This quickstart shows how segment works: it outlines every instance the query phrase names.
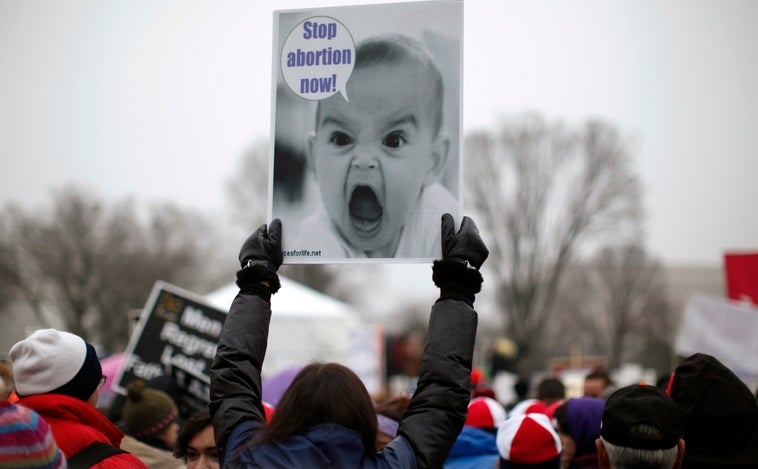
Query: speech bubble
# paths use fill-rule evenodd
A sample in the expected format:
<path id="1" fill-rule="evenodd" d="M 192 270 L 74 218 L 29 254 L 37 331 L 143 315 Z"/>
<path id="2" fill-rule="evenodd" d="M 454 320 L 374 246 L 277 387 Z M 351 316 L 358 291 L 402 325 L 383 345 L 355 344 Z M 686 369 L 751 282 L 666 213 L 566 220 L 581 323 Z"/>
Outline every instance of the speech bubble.
<path id="1" fill-rule="evenodd" d="M 291 30 L 281 51 L 280 64 L 283 77 L 291 90 L 302 98 L 310 100 L 322 100 L 340 92 L 345 100 L 349 102 L 346 90 L 346 86 L 354 67 L 355 57 L 355 45 L 349 30 L 339 21 L 330 17 L 318 16 L 305 19 Z"/>

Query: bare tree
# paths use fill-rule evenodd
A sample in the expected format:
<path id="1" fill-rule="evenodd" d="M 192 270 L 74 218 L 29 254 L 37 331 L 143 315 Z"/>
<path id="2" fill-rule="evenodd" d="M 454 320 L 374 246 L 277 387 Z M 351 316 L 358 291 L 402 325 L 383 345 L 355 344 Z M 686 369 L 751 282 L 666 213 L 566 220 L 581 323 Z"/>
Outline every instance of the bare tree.
<path id="1" fill-rule="evenodd" d="M 626 362 L 635 362 L 661 369 L 670 366 L 671 345 L 675 315 L 668 302 L 667 288 L 660 263 L 649 256 L 642 246 L 634 244 L 620 246 L 607 246 L 597 253 L 594 258 L 575 269 L 565 283 L 560 296 L 561 314 L 571 317 L 570 323 L 562 323 L 553 328 L 550 342 L 564 351 L 577 344 L 581 344 L 581 352 L 605 356 L 609 368 L 614 369 Z M 655 347 L 654 354 L 649 350 Z"/>
<path id="2" fill-rule="evenodd" d="M 127 202 L 110 209 L 101 201 L 77 188 L 69 186 L 55 193 L 52 211 L 48 214 L 38 210 L 25 211 L 19 208 L 8 208 L 3 215 L 4 227 L 0 244 L 9 255 L 2 256 L 7 262 L 0 270 L 11 272 L 12 290 L 30 306 L 40 325 L 47 325 L 45 311 L 52 311 L 54 315 L 61 318 L 67 330 L 118 349 L 126 343 L 128 331 L 127 311 L 144 305 L 150 290 L 156 280 L 164 280 L 189 289 L 198 288 L 208 282 L 205 270 L 198 267 L 210 264 L 209 253 L 200 240 L 208 238 L 209 232 L 199 217 L 194 217 L 173 207 L 164 206 L 152 210 L 146 223 L 141 220 L 132 203 Z"/>
<path id="3" fill-rule="evenodd" d="M 536 361 L 541 352 L 540 336 L 551 316 L 562 279 L 579 257 L 609 237 L 636 239 L 639 235 L 639 184 L 631 169 L 632 159 L 625 143 L 611 125 L 598 121 L 589 122 L 576 132 L 557 124 L 549 125 L 539 116 L 528 116 L 501 126 L 496 133 L 479 132 L 466 138 L 467 156 L 466 185 L 492 252 L 486 267 L 495 271 L 488 279 L 494 280 L 498 303 L 505 320 L 506 331 L 519 347 L 519 371 L 525 374 L 539 365 Z"/>
<path id="4" fill-rule="evenodd" d="M 602 250 L 596 257 L 594 264 L 596 271 L 596 294 L 602 298 L 605 312 L 602 316 L 600 334 L 606 341 L 610 367 L 615 368 L 621 364 L 629 341 L 635 334 L 639 340 L 651 332 L 646 325 L 656 321 L 657 317 L 667 315 L 668 311 L 658 309 L 661 304 L 660 300 L 666 297 L 664 283 L 660 264 L 648 257 L 644 249 L 638 245 L 628 245 L 613 248 L 609 247 Z"/>
<path id="5" fill-rule="evenodd" d="M 267 141 L 256 141 L 243 154 L 239 160 L 235 173 L 231 175 L 226 185 L 228 195 L 232 209 L 232 218 L 239 227 L 245 232 L 249 232 L 266 222 L 269 172 L 268 168 L 269 146 Z"/>

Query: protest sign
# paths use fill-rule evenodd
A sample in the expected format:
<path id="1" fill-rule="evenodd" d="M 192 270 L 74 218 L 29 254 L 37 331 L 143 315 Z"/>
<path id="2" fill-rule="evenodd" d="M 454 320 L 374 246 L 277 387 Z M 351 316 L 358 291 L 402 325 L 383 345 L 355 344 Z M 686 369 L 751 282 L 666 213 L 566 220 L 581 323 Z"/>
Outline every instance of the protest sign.
<path id="1" fill-rule="evenodd" d="M 755 358 L 758 354 L 758 309 L 750 304 L 726 300 L 721 298 L 702 295 L 695 295 L 689 299 L 684 310 L 674 347 L 677 355 L 685 357 L 695 353 L 705 353 L 715 356 L 751 386 L 758 384 L 758 362 Z"/>
<path id="2" fill-rule="evenodd" d="M 209 399 L 210 369 L 226 313 L 207 304 L 202 297 L 170 284 L 159 281 L 154 285 L 126 350 L 126 360 L 114 385 L 117 392 L 125 394 L 128 383 L 134 379 L 140 378 L 148 381 L 164 376 L 173 378 L 172 386 L 177 390 L 177 403 L 181 413 L 190 411 L 200 405 L 206 405 Z"/>
<path id="3" fill-rule="evenodd" d="M 449 0 L 274 11 L 274 34 L 272 92 L 272 138 L 269 207 L 269 219 L 280 218 L 286 228 L 282 244 L 285 263 L 384 262 L 426 262 L 441 256 L 440 221 L 442 213 L 450 213 L 459 221 L 462 204 L 461 179 L 461 110 L 463 3 L 459 0 Z"/>

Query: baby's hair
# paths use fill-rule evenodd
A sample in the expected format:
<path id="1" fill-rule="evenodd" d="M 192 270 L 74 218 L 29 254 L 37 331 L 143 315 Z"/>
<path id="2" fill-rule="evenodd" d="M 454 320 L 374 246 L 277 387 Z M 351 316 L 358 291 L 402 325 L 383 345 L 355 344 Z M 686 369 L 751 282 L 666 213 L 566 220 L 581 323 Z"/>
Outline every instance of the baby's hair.
<path id="1" fill-rule="evenodd" d="M 384 65 L 409 64 L 416 67 L 428 75 L 433 89 L 432 98 L 429 103 L 429 107 L 434 116 L 433 121 L 434 135 L 438 134 L 442 126 L 444 94 L 444 86 L 442 76 L 429 51 L 424 47 L 422 43 L 410 37 L 398 34 L 389 34 L 371 37 L 362 41 L 356 46 L 354 70 L 377 65 Z"/>

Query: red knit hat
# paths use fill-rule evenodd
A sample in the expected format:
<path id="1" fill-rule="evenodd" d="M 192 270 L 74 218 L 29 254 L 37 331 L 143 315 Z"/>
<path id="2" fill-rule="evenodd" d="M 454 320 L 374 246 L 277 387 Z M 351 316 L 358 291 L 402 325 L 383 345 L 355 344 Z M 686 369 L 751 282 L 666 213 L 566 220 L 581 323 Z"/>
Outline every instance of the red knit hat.
<path id="1" fill-rule="evenodd" d="M 496 443 L 501 459 L 507 462 L 519 464 L 540 464 L 554 460 L 558 461 L 562 448 L 560 440 L 549 419 L 545 414 L 534 413 L 509 418 L 498 430 L 497 434 Z"/>
<path id="2" fill-rule="evenodd" d="M 465 421 L 465 425 L 480 428 L 498 428 L 506 419 L 506 413 L 504 407 L 497 401 L 488 397 L 475 397 L 469 402 L 468 409 L 468 413 Z"/>
<path id="3" fill-rule="evenodd" d="M 269 403 L 265 401 L 262 401 L 261 403 L 264 411 L 266 423 L 270 423 L 271 419 L 272 419 L 275 412 L 275 407 Z"/>
<path id="4" fill-rule="evenodd" d="M 538 399 L 527 399 L 517 404 L 509 413 L 509 417 L 513 417 L 533 413 L 539 413 L 547 415 L 548 417 L 552 419 L 554 412 L 565 401 L 561 400 L 557 401 L 549 405 Z"/>

